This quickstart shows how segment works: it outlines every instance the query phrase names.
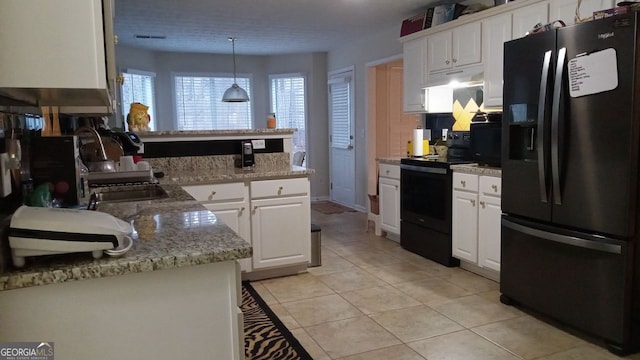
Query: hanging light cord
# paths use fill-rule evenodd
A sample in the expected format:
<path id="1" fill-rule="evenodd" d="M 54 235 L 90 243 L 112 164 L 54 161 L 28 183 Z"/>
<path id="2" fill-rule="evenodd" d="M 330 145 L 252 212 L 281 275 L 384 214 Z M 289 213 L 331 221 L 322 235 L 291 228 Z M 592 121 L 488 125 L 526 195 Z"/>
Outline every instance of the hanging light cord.
<path id="1" fill-rule="evenodd" d="M 233 62 L 233 68 L 234 80 L 234 84 L 238 83 L 237 82 L 236 77 L 236 67 L 235 48 L 235 38 L 231 37 L 229 39 L 232 43 Z"/>

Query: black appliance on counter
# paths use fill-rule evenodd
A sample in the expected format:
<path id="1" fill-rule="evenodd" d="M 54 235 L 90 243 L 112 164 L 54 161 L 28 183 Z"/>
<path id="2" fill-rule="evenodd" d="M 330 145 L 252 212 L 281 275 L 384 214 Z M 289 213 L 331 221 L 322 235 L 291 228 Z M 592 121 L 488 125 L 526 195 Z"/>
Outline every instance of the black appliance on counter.
<path id="1" fill-rule="evenodd" d="M 469 132 L 449 132 L 447 141 L 448 151 L 447 157 L 418 157 L 401 159 L 401 229 L 400 244 L 405 249 L 449 267 L 458 266 L 460 261 L 452 257 L 451 228 L 452 176 L 451 165 L 470 163 L 468 158 Z"/>
<path id="2" fill-rule="evenodd" d="M 500 167 L 501 162 L 502 144 L 502 113 L 493 113 L 489 114 L 481 114 L 475 116 L 470 126 L 470 149 L 471 159 L 480 164 L 489 166 Z"/>
<path id="3" fill-rule="evenodd" d="M 561 28 L 505 43 L 502 172 L 501 300 L 505 303 L 516 302 L 604 340 L 611 351 L 620 354 L 638 350 L 640 343 L 640 214 L 639 210 L 640 108 L 639 75 L 640 53 L 638 12 Z"/>

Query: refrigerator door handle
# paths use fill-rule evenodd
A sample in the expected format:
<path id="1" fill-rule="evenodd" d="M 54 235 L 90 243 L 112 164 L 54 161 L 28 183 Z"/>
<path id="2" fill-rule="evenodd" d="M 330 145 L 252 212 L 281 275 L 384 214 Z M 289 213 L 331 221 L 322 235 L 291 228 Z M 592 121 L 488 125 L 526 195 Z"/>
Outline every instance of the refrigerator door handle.
<path id="1" fill-rule="evenodd" d="M 536 141 L 538 164 L 538 175 L 540 195 L 541 202 L 546 203 L 548 199 L 547 178 L 546 170 L 547 166 L 545 161 L 544 140 L 544 130 L 546 109 L 547 105 L 546 103 L 549 72 L 551 68 L 551 59 L 552 51 L 547 51 L 544 56 L 540 84 L 540 89 L 538 105 L 537 136 L 537 143 Z"/>
<path id="2" fill-rule="evenodd" d="M 597 251 L 606 252 L 616 254 L 622 254 L 622 247 L 618 245 L 599 242 L 591 241 L 572 236 L 564 235 L 545 231 L 525 226 L 508 220 L 503 218 L 501 222 L 503 226 L 519 232 L 539 238 L 555 242 Z"/>
<path id="3" fill-rule="evenodd" d="M 551 124 L 551 162 L 552 184 L 554 203 L 558 205 L 562 205 L 562 198 L 560 190 L 560 174 L 559 133 L 559 120 L 560 101 L 562 89 L 562 84 L 565 60 L 566 56 L 566 48 L 559 49 L 554 82 Z"/>

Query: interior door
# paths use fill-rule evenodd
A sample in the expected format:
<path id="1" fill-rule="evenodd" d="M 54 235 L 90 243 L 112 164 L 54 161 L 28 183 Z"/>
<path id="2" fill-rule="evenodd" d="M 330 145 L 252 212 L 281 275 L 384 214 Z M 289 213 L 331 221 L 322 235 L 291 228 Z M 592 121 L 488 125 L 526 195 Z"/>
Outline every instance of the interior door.
<path id="1" fill-rule="evenodd" d="M 554 102 L 559 104 L 557 128 L 557 166 L 554 166 L 554 126 L 552 119 L 551 144 L 553 191 L 552 221 L 557 224 L 615 236 L 628 237 L 635 233 L 635 216 L 633 212 L 636 201 L 639 126 L 634 111 L 634 79 L 633 75 L 635 40 L 636 34 L 634 16 L 630 16 L 625 19 L 607 19 L 573 26 L 558 31 L 558 49 L 566 48 L 566 60 L 559 66 L 564 66 L 563 77 L 556 76 L 554 83 L 562 81 L 558 86 L 563 91 L 559 94 L 554 93 Z M 576 60 L 595 61 L 599 66 L 589 71 L 611 71 L 607 78 L 617 77 L 617 85 L 612 83 L 606 88 L 593 89 L 596 93 L 569 93 L 568 63 Z M 607 37 L 601 34 L 616 34 Z"/>
<path id="2" fill-rule="evenodd" d="M 354 114 L 353 81 L 353 69 L 329 74 L 329 81 L 330 145 L 331 169 L 330 176 L 331 180 L 330 191 L 331 200 L 351 207 L 355 205 L 355 165 L 354 142 L 354 123 L 353 118 Z"/>

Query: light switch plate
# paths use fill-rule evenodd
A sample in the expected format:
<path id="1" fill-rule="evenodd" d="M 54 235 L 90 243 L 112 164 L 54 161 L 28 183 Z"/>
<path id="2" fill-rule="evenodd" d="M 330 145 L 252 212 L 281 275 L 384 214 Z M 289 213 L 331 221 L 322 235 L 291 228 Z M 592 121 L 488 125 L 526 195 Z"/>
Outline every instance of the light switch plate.
<path id="1" fill-rule="evenodd" d="M 252 144 L 254 149 L 264 149 L 266 148 L 265 141 L 264 139 L 259 139 L 255 140 L 252 140 Z"/>

